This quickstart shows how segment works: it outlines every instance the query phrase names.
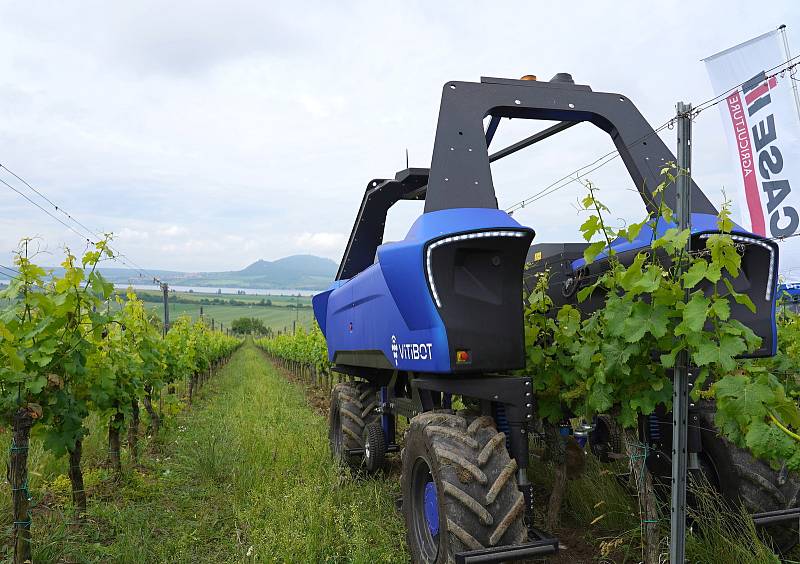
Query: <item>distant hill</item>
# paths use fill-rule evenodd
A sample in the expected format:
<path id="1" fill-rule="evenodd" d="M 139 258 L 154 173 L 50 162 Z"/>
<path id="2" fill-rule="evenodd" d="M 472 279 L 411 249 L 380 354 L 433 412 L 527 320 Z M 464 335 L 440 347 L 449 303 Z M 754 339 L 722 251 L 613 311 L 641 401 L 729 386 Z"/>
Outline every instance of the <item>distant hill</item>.
<path id="1" fill-rule="evenodd" d="M 337 263 L 329 259 L 310 255 L 294 255 L 273 261 L 259 260 L 238 271 L 212 272 L 187 272 L 156 270 L 147 270 L 164 282 L 175 285 L 210 287 L 228 287 L 274 289 L 320 290 L 326 288 L 334 278 L 337 270 Z M 147 276 L 130 269 L 120 268 L 100 268 L 101 272 L 107 279 L 118 284 L 133 283 L 147 284 L 153 281 Z"/>
<path id="2" fill-rule="evenodd" d="M 198 279 L 191 275 L 187 275 L 186 280 L 191 280 L 191 284 L 207 286 L 234 286 L 248 288 L 267 288 L 302 289 L 325 289 L 335 277 L 338 265 L 332 260 L 311 255 L 294 255 L 273 261 L 259 260 L 239 271 L 212 273 L 201 273 Z"/>
<path id="3" fill-rule="evenodd" d="M 337 266 L 332 260 L 311 255 L 295 255 L 272 261 L 260 260 L 255 262 L 238 272 L 241 276 L 318 276 L 331 281 L 336 272 Z"/>

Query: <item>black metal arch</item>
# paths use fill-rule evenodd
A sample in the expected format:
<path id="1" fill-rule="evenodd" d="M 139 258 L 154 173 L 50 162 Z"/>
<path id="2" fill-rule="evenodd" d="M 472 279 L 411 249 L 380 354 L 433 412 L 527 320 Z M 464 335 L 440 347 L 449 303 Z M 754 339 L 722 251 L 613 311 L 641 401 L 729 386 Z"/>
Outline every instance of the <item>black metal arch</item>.
<path id="1" fill-rule="evenodd" d="M 410 168 L 397 173 L 394 179 L 373 179 L 368 184 L 335 280 L 349 279 L 372 264 L 378 247 L 382 242 L 388 210 L 400 199 L 416 200 L 425 198 L 425 187 L 428 177 L 428 169 L 420 168 Z"/>
<path id="2" fill-rule="evenodd" d="M 462 207 L 498 208 L 492 179 L 483 121 L 486 116 L 569 122 L 590 122 L 609 134 L 649 212 L 657 211 L 651 194 L 661 181 L 660 171 L 665 163 L 675 161 L 674 155 L 661 140 L 631 101 L 621 94 L 593 92 L 589 86 L 561 82 L 545 82 L 491 78 L 482 78 L 481 83 L 461 82 L 447 82 L 443 90 L 426 199 L 425 212 Z M 695 212 L 716 214 L 717 210 L 692 181 L 692 208 Z M 664 191 L 664 203 L 675 210 L 676 198 L 674 185 Z"/>
<path id="3" fill-rule="evenodd" d="M 491 174 L 490 163 L 558 133 L 580 122 L 590 122 L 610 135 L 649 213 L 657 211 L 650 192 L 661 182 L 660 171 L 666 162 L 674 162 L 675 158 L 630 100 L 619 94 L 593 92 L 589 86 L 563 82 L 563 75 L 556 75 L 560 82 L 543 82 L 490 78 L 482 78 L 481 83 L 449 82 L 444 86 L 434 147 L 431 169 L 411 168 L 398 172 L 393 179 L 374 179 L 368 184 L 336 277 L 337 281 L 351 278 L 373 263 L 377 248 L 382 242 L 388 209 L 401 199 L 417 200 L 426 199 L 425 212 L 464 207 L 498 208 Z M 493 154 L 488 154 L 487 142 L 502 117 L 555 121 L 559 123 Z M 717 210 L 692 181 L 692 211 L 715 214 Z M 676 198 L 674 185 L 664 191 L 664 203 L 675 210 Z M 493 117 L 489 132 L 484 131 L 483 120 L 488 114 Z"/>

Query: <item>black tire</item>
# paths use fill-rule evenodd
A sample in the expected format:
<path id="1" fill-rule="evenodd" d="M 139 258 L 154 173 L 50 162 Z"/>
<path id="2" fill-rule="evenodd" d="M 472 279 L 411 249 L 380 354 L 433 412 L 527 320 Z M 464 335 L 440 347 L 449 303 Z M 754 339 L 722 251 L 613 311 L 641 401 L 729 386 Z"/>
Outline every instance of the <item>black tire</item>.
<path id="1" fill-rule="evenodd" d="M 360 455 L 348 455 L 347 450 L 364 447 L 363 437 L 365 425 L 379 420 L 379 416 L 375 409 L 377 405 L 377 387 L 365 382 L 344 382 L 336 385 L 331 392 L 331 403 L 329 415 L 329 443 L 331 453 L 335 461 L 354 470 L 358 470 L 363 466 L 364 457 Z"/>
<path id="2" fill-rule="evenodd" d="M 365 452 L 364 461 L 364 465 L 367 471 L 372 473 L 381 470 L 385 463 L 387 451 L 386 440 L 381 424 L 378 422 L 373 422 L 365 425 L 363 437 Z"/>
<path id="3" fill-rule="evenodd" d="M 494 546 L 518 544 L 527 541 L 527 530 L 523 523 L 524 497 L 517 487 L 516 474 L 517 466 L 506 451 L 504 434 L 497 431 L 491 417 L 478 417 L 468 424 L 465 418 L 448 413 L 430 412 L 415 416 L 410 423 L 402 456 L 402 473 L 401 486 L 408 547 L 413 561 L 419 563 L 453 564 L 457 552 Z M 426 516 L 425 500 L 431 513 Z"/>
<path id="4" fill-rule="evenodd" d="M 589 443 L 590 449 L 594 456 L 604 463 L 609 463 L 618 455 L 622 454 L 622 436 L 618 426 L 609 415 L 602 414 L 597 416 L 595 424 L 595 429 L 589 433 Z"/>
<path id="5" fill-rule="evenodd" d="M 800 499 L 800 481 L 796 475 L 774 470 L 766 463 L 757 459 L 747 450 L 738 447 L 719 435 L 715 429 L 713 419 L 713 409 L 698 414 L 701 433 L 704 463 L 710 465 L 712 485 L 719 489 L 726 501 L 732 505 L 741 503 L 750 513 L 756 513 L 796 507 Z M 798 525 L 796 520 L 768 526 L 762 529 L 770 538 L 775 548 L 784 554 L 798 543 Z"/>

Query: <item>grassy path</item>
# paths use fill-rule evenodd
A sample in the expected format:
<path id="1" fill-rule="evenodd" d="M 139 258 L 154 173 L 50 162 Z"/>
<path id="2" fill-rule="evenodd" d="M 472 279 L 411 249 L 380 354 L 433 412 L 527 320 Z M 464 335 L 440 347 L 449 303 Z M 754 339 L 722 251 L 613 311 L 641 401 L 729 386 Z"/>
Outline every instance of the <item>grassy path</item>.
<path id="1" fill-rule="evenodd" d="M 195 406 L 178 418 L 178 424 L 164 432 L 160 454 L 145 456 L 145 467 L 129 474 L 122 488 L 98 503 L 103 494 L 99 485 L 91 493 L 88 524 L 77 527 L 60 525 L 63 517 L 51 511 L 35 516 L 36 561 L 89 562 L 407 562 L 401 519 L 394 512 L 392 500 L 398 495 L 396 480 L 344 480 L 331 465 L 327 450 L 327 422 L 309 408 L 302 389 L 284 379 L 252 344 L 246 344 L 207 386 Z"/>

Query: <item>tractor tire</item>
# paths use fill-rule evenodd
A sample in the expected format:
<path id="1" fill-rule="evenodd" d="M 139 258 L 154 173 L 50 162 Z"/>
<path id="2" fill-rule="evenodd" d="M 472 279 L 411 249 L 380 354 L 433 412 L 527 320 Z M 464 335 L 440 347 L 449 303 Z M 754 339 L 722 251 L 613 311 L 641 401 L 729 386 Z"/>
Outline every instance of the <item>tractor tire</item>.
<path id="1" fill-rule="evenodd" d="M 380 421 L 380 417 L 376 410 L 377 404 L 377 387 L 365 382 L 343 382 L 336 385 L 331 392 L 331 400 L 329 416 L 329 442 L 331 454 L 336 462 L 355 471 L 362 469 L 364 459 L 364 455 L 348 455 L 348 449 L 364 448 L 364 430 L 368 424 Z"/>
<path id="2" fill-rule="evenodd" d="M 800 501 L 800 479 L 794 474 L 774 470 L 766 463 L 755 458 L 748 450 L 740 448 L 718 434 L 714 425 L 713 408 L 698 413 L 703 451 L 702 455 L 712 468 L 712 484 L 719 490 L 726 501 L 733 506 L 741 504 L 751 513 L 756 513 L 796 507 Z M 785 553 L 798 543 L 798 521 L 788 521 L 761 528 L 778 551 Z"/>
<path id="3" fill-rule="evenodd" d="M 367 471 L 371 473 L 377 472 L 383 468 L 385 464 L 387 452 L 387 448 L 386 439 L 380 422 L 372 422 L 365 425 L 363 437 L 365 451 L 364 460 L 364 466 Z"/>
<path id="4" fill-rule="evenodd" d="M 402 511 L 406 525 L 407 543 L 413 562 L 422 563 L 452 564 L 458 552 L 496 546 L 520 544 L 527 541 L 527 530 L 523 522 L 524 510 L 524 495 L 518 490 L 516 476 L 517 464 L 509 457 L 505 444 L 505 435 L 497 431 L 492 417 L 479 417 L 469 422 L 463 417 L 449 413 L 427 412 L 412 418 L 405 437 L 405 447 L 402 454 Z"/>

